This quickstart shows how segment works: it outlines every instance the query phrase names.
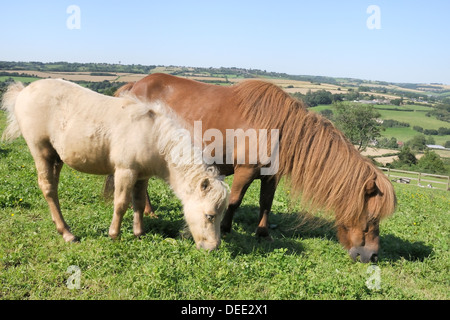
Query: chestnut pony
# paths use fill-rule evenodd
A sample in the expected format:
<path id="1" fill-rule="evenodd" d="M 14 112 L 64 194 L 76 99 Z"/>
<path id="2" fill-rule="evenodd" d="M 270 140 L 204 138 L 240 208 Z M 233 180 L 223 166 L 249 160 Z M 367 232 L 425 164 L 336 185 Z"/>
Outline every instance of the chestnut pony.
<path id="1" fill-rule="evenodd" d="M 221 175 L 234 175 L 232 184 L 229 205 L 221 225 L 222 232 L 226 233 L 231 231 L 233 215 L 240 205 L 248 187 L 256 179 L 261 179 L 259 223 L 256 232 L 257 236 L 270 238 L 268 224 L 268 218 L 276 189 L 281 177 L 287 176 L 294 196 L 301 196 L 302 202 L 310 209 L 320 209 L 330 212 L 334 211 L 338 238 L 354 260 L 359 256 L 361 262 L 377 261 L 379 246 L 379 223 L 381 219 L 390 215 L 395 211 L 396 199 L 393 187 L 385 175 L 367 159 L 363 157 L 337 128 L 326 118 L 308 111 L 303 103 L 293 98 L 277 86 L 267 82 L 256 80 L 250 80 L 228 87 L 203 83 L 165 74 L 152 74 L 137 82 L 127 84 L 118 90 L 116 96 L 128 91 L 145 101 L 163 101 L 191 126 L 196 121 L 201 121 L 203 132 L 213 128 L 220 131 L 225 137 L 227 129 L 238 129 L 261 128 L 279 130 L 279 170 L 271 176 L 261 175 L 261 163 L 253 164 L 248 163 L 240 164 L 236 161 L 217 165 Z M 245 148 L 248 153 L 249 147 L 244 139 Z M 227 150 L 223 150 L 223 157 L 227 157 Z"/>

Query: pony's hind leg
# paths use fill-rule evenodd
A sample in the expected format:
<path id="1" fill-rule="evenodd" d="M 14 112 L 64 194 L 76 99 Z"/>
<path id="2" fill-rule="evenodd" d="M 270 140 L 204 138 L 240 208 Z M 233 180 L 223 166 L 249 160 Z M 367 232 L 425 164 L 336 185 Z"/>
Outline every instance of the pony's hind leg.
<path id="1" fill-rule="evenodd" d="M 148 192 L 146 190 L 146 199 L 144 213 L 147 216 L 149 216 L 153 218 L 158 218 L 158 216 L 156 215 L 152 205 L 150 199 Z M 148 182 L 147 183 L 148 185 Z"/>
<path id="2" fill-rule="evenodd" d="M 51 148 L 42 148 L 38 156 L 35 156 L 35 162 L 37 170 L 39 186 L 49 206 L 53 222 L 55 223 L 57 230 L 63 237 L 66 242 L 73 242 L 77 240 L 75 236 L 71 232 L 62 215 L 59 202 L 58 193 L 58 186 L 60 173 L 64 163 L 61 160 L 56 151 Z"/>
<path id="3" fill-rule="evenodd" d="M 115 187 L 114 192 L 114 209 L 113 218 L 110 227 L 109 231 L 109 235 L 112 239 L 116 239 L 120 233 L 120 229 L 123 217 L 130 203 L 131 199 L 131 194 L 136 183 L 136 174 L 132 170 L 126 169 L 119 169 L 115 171 L 114 180 Z"/>
<path id="4" fill-rule="evenodd" d="M 134 214 L 134 218 L 133 229 L 135 237 L 139 237 L 144 234 L 143 223 L 143 215 L 145 211 L 147 198 L 148 197 L 147 192 L 148 180 L 141 180 L 137 181 L 133 189 L 132 199 Z"/>

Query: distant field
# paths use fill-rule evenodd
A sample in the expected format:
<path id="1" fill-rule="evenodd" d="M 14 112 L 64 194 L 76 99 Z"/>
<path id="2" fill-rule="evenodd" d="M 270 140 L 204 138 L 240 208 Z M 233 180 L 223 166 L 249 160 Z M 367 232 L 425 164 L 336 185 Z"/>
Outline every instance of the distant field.
<path id="1" fill-rule="evenodd" d="M 410 123 L 411 127 L 416 126 L 420 126 L 425 129 L 436 129 L 440 127 L 450 127 L 450 123 L 444 122 L 437 119 L 433 117 L 427 117 L 426 114 L 427 111 L 431 110 L 430 108 L 426 110 L 402 111 L 397 111 L 396 109 L 388 110 L 383 110 L 377 107 L 376 107 L 381 115 L 383 119 L 394 119 L 401 122 L 405 122 Z M 409 109 L 410 106 L 404 106 Z"/>
<path id="2" fill-rule="evenodd" d="M 0 82 L 6 81 L 7 79 L 11 78 L 15 81 L 17 82 L 30 83 L 34 81 L 39 80 L 39 78 L 33 77 L 24 77 L 10 76 L 12 77 L 6 76 L 0 76 Z"/>
<path id="3" fill-rule="evenodd" d="M 381 119 L 391 119 L 409 123 L 411 127 L 401 128 L 389 128 L 382 132 L 383 136 L 388 138 L 393 137 L 400 141 L 407 141 L 419 133 L 413 130 L 413 126 L 420 126 L 425 129 L 437 129 L 440 127 L 450 127 L 449 123 L 438 120 L 432 117 L 426 117 L 425 114 L 431 107 L 413 105 L 397 106 L 392 106 L 381 105 L 376 107 L 381 115 Z M 25 74 L 32 75 L 42 78 L 63 78 L 70 81 L 82 81 L 101 82 L 106 80 L 112 82 L 127 82 L 138 81 L 146 76 L 146 74 L 122 73 L 109 73 L 105 75 L 92 75 L 90 71 L 76 72 L 57 72 L 23 71 L 19 71 Z M 347 94 L 349 86 L 353 85 L 353 83 L 345 83 L 341 86 L 332 84 L 276 78 L 261 78 L 279 86 L 289 93 L 300 92 L 304 94 L 309 91 L 326 90 L 334 94 L 338 93 Z M 192 74 L 185 77 L 199 81 L 205 80 L 222 82 L 225 86 L 228 79 L 229 84 L 237 83 L 246 80 L 246 78 L 233 75 L 228 75 L 192 72 Z M 153 72 L 172 73 L 183 70 L 178 67 L 157 67 L 150 71 Z M 446 141 L 450 140 L 450 135 L 444 136 L 432 136 L 437 144 L 444 145 Z M 32 77 L 22 77 L 12 76 L 14 80 L 28 83 L 38 80 L 38 78 Z M 318 112 L 324 109 L 332 109 L 332 106 L 327 105 L 323 105 L 311 109 Z M 388 94 L 381 94 L 373 93 L 374 96 L 384 96 L 388 98 L 398 98 Z M 375 88 L 382 85 L 368 84 L 367 86 Z M 0 81 L 4 81 L 10 77 L 5 76 L 1 76 Z M 404 89 L 416 92 L 421 92 L 421 91 L 410 89 Z M 18 72 L 11 70 L 11 71 L 5 70 L 5 72 Z M 57 69 L 58 65 L 53 67 Z"/>
<path id="4" fill-rule="evenodd" d="M 115 75 L 99 76 L 91 75 L 91 72 L 51 72 L 29 71 L 19 71 L 22 73 L 36 76 L 40 78 L 63 78 L 70 81 L 80 81 L 82 80 L 94 82 L 101 82 L 106 80 L 112 82 L 127 82 L 138 81 L 148 75 L 147 74 L 117 73 Z M 319 84 L 306 81 L 300 81 L 285 79 L 274 79 L 262 78 L 262 79 L 273 83 L 281 87 L 287 92 L 291 93 L 300 92 L 304 94 L 309 91 L 326 90 L 334 93 L 341 93 L 345 94 L 348 90 L 344 89 L 339 90 L 340 86 L 329 84 Z M 241 77 L 220 75 L 202 74 L 193 73 L 192 75 L 182 77 L 200 81 L 211 81 L 226 82 L 227 80 L 231 84 L 242 82 L 249 79 Z M 158 67 L 152 70 L 152 73 L 173 73 L 181 70 L 180 68 Z M 29 82 L 37 80 L 37 78 L 19 77 L 13 77 L 16 81 Z M 5 81 L 8 77 L 0 77 L 0 81 Z M 18 72 L 12 70 L 10 71 L 6 70 L 5 72 Z"/>
<path id="5" fill-rule="evenodd" d="M 401 107 L 390 105 L 380 105 L 375 107 L 381 115 L 381 119 L 385 120 L 389 119 L 409 123 L 411 127 L 397 128 L 387 128 L 381 135 L 388 138 L 393 137 L 400 141 L 407 141 L 420 133 L 414 130 L 413 131 L 413 126 L 419 126 L 425 129 L 437 129 L 440 127 L 450 127 L 450 123 L 444 122 L 432 117 L 428 117 L 425 115 L 427 111 L 431 110 L 429 107 L 412 105 L 406 105 Z M 437 144 L 444 145 L 446 141 L 450 141 L 450 135 L 441 136 L 435 135 L 432 136 Z M 316 112 L 319 112 L 325 109 L 329 109 L 333 110 L 333 105 L 321 105 L 310 109 Z M 409 111 L 398 111 L 403 110 L 411 110 Z"/>
<path id="6" fill-rule="evenodd" d="M 17 77 L 13 76 L 12 78 L 17 81 L 26 82 L 36 81 L 39 78 L 50 78 L 55 79 L 62 78 L 69 81 L 80 81 L 101 82 L 106 80 L 112 82 L 118 81 L 123 82 L 137 81 L 141 79 L 147 75 L 145 74 L 115 73 L 109 73 L 112 75 L 91 75 L 92 72 L 51 72 L 29 71 L 20 71 L 20 73 L 37 76 L 38 78 L 33 77 Z M 4 81 L 10 77 L 5 76 L 0 77 L 0 81 Z M 12 72 L 18 72 L 16 71 L 9 71 Z"/>

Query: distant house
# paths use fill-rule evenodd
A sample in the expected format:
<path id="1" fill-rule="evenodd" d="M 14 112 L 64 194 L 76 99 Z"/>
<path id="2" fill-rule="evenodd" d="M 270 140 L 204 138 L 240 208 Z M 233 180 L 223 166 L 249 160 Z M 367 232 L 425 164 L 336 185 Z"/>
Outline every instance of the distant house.
<path id="1" fill-rule="evenodd" d="M 364 104 L 382 105 L 386 105 L 391 103 L 391 101 L 387 99 L 375 99 L 371 100 L 357 100 L 353 101 L 356 102 Z"/>
<path id="2" fill-rule="evenodd" d="M 357 100 L 354 102 L 358 102 L 364 104 L 376 104 L 378 103 L 374 100 Z"/>
<path id="3" fill-rule="evenodd" d="M 429 149 L 433 149 L 446 150 L 450 150 L 444 147 L 445 146 L 437 145 L 433 145 L 429 144 L 431 145 L 426 145 Z"/>

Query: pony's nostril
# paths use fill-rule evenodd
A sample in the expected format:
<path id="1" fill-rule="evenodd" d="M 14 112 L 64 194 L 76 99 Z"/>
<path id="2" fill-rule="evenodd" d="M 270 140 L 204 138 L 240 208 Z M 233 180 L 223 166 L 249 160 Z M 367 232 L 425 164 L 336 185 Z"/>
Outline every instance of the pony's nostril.
<path id="1" fill-rule="evenodd" d="M 375 253 L 371 255 L 370 260 L 373 264 L 374 263 L 378 262 L 378 254 Z"/>

